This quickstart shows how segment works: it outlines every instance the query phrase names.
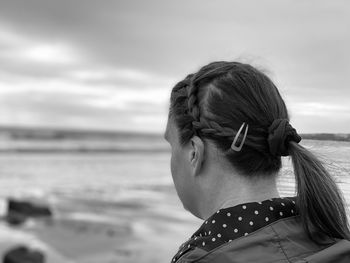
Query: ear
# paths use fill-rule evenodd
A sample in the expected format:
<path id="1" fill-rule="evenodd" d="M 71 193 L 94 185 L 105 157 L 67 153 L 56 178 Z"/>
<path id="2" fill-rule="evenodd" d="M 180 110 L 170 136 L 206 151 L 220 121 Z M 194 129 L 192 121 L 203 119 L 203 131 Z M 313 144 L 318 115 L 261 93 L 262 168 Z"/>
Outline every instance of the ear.
<path id="1" fill-rule="evenodd" d="M 203 165 L 204 157 L 204 150 L 205 146 L 203 141 L 200 137 L 196 136 L 195 136 L 191 138 L 190 145 L 190 150 L 189 154 L 190 154 L 189 158 L 192 169 L 192 174 L 195 176 L 199 174 L 201 169 Z"/>

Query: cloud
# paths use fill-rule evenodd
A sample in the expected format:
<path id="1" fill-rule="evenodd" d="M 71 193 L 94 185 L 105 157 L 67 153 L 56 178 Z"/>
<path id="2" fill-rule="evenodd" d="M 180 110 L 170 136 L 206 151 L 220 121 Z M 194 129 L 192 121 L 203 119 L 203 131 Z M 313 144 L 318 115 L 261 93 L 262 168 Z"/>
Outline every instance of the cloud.
<path id="1" fill-rule="evenodd" d="M 19 34 L 9 30 L 1 26 L 0 31 L 0 41 L 2 48 L 0 56 L 6 59 L 11 59 L 19 63 L 28 62 L 34 63 L 55 64 L 68 64 L 72 63 L 78 59 L 76 57 L 78 52 L 76 50 L 72 50 L 69 46 L 64 43 L 56 41 L 47 41 L 40 40 L 33 38 L 25 37 Z"/>
<path id="2" fill-rule="evenodd" d="M 0 15 L 0 93 L 2 100 L 1 111 L 18 116 L 12 119 L 9 115 L 1 119 L 17 124 L 34 122 L 44 125 L 54 118 L 63 125 L 78 123 L 87 127 L 141 127 L 140 123 L 150 123 L 152 127 L 160 127 L 160 116 L 165 116 L 170 90 L 175 83 L 204 64 L 216 60 L 230 60 L 241 57 L 267 68 L 290 108 L 291 114 L 295 119 L 305 120 L 309 117 L 319 122 L 313 126 L 317 132 L 336 113 L 340 122 L 346 123 L 350 76 L 350 61 L 348 25 L 350 18 L 348 1 L 326 1 L 282 2 L 277 0 L 255 1 L 241 1 L 221 0 L 213 2 L 196 0 L 169 2 L 159 0 L 141 1 L 107 1 L 99 2 L 91 0 L 72 1 L 18 0 L 5 0 L 1 2 Z M 312 131 L 312 126 L 303 120 L 301 128 Z M 32 93 L 42 96 L 48 104 L 31 97 Z M 124 122 L 117 125 L 113 120 L 116 115 Z M 347 124 L 340 124 L 338 130 L 348 130 Z M 336 104 L 340 109 L 332 108 Z"/>
<path id="3" fill-rule="evenodd" d="M 30 125 L 79 128 L 90 129 L 122 130 L 147 131 L 158 132 L 163 129 L 164 123 L 166 119 L 166 108 L 165 99 L 168 95 L 164 89 L 160 90 L 150 90 L 145 89 L 141 90 L 108 88 L 97 89 L 96 87 L 87 87 L 83 85 L 73 84 L 69 82 L 56 81 L 51 81 L 51 83 L 34 81 L 33 83 L 29 83 L 2 88 L 0 82 L 0 102 L 1 108 L 0 123 L 8 125 Z M 146 120 L 150 121 L 147 126 Z"/>
<path id="4" fill-rule="evenodd" d="M 333 117 L 337 117 L 344 116 L 342 117 L 350 116 L 350 106 L 343 105 L 339 105 L 327 103 L 312 102 L 308 102 L 304 103 L 298 103 L 292 106 L 295 107 L 294 112 L 298 114 L 298 115 L 313 116 L 324 117 L 322 116 Z"/>

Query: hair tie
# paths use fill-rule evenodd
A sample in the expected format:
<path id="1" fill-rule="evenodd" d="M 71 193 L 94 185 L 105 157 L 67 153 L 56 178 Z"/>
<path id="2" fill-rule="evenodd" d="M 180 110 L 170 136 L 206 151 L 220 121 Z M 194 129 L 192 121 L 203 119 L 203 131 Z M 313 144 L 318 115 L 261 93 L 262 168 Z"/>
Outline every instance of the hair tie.
<path id="1" fill-rule="evenodd" d="M 268 136 L 268 141 L 270 153 L 274 156 L 288 156 L 289 154 L 288 147 L 288 143 L 291 141 L 298 143 L 301 141 L 301 138 L 296 131 L 289 123 L 290 122 L 286 119 L 277 119 L 273 121 L 268 130 L 269 135 Z"/>

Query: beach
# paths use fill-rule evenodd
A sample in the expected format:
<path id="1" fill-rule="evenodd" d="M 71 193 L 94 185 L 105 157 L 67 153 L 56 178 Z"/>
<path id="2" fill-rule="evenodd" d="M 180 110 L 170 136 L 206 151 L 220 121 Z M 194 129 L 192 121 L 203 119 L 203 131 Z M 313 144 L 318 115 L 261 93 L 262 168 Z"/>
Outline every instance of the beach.
<path id="1" fill-rule="evenodd" d="M 0 195 L 2 215 L 6 213 L 7 198 L 12 197 L 45 204 L 51 208 L 53 213 L 52 218 L 30 219 L 20 226 L 11 226 L 3 220 L 0 224 L 0 252 L 3 256 L 8 249 L 21 244 L 44 251 L 47 262 L 103 263 L 108 262 L 169 262 L 181 244 L 187 240 L 200 226 L 202 222 L 183 208 L 173 186 L 170 170 L 170 152 L 156 151 L 145 153 L 140 152 L 108 153 L 52 153 L 48 154 L 38 153 L 1 153 L 0 158 Z M 303 145 L 319 153 L 332 169 L 347 201 L 350 202 L 350 177 L 348 171 L 350 167 L 350 142 L 316 141 L 306 140 Z M 281 196 L 294 196 L 295 183 L 289 158 L 283 158 L 284 167 L 279 177 L 278 186 Z"/>

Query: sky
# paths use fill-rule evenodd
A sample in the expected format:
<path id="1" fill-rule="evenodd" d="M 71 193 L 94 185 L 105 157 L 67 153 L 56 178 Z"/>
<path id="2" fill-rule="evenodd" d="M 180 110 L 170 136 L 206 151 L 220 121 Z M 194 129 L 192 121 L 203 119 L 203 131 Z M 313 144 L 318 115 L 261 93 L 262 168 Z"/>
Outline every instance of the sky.
<path id="1" fill-rule="evenodd" d="M 288 107 L 292 125 L 301 133 L 323 132 L 350 133 L 350 30 L 350 2 L 345 0 L 330 1 L 322 0 L 295 1 L 279 0 L 247 0 L 243 1 L 227 0 L 206 1 L 200 0 L 180 0 L 176 1 L 156 0 L 140 1 L 130 0 L 74 0 L 0 0 L 0 125 L 53 127 L 64 128 L 148 132 L 164 132 L 171 88 L 188 74 L 194 72 L 207 63 L 217 60 L 236 60 L 249 63 L 265 70 L 278 87 Z"/>

